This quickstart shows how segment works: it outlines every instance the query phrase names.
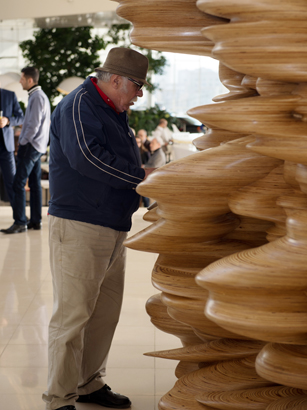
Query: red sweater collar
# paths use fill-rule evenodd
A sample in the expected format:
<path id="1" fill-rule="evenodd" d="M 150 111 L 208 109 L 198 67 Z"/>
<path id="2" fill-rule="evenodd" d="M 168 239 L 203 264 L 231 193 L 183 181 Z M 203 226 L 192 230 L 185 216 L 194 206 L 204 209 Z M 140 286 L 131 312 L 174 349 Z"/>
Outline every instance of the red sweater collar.
<path id="1" fill-rule="evenodd" d="M 119 114 L 116 109 L 114 104 L 110 98 L 105 94 L 103 92 L 98 86 L 97 83 L 97 78 L 93 77 L 91 77 L 91 80 L 94 85 L 96 88 L 98 92 L 102 98 L 113 110 Z"/>

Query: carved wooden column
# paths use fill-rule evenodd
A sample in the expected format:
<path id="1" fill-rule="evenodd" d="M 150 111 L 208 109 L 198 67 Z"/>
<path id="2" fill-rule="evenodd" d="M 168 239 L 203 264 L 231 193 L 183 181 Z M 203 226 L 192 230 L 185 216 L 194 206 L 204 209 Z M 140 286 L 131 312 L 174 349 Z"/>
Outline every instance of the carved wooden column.
<path id="1" fill-rule="evenodd" d="M 159 404 L 160 410 L 175 409 L 258 409 L 269 410 L 298 409 L 305 403 L 303 374 L 304 370 L 306 329 L 306 245 L 307 173 L 304 165 L 307 161 L 306 150 L 306 92 L 307 66 L 306 62 L 307 8 L 305 0 L 186 0 L 166 2 L 161 0 L 119 0 L 118 14 L 134 23 L 131 37 L 134 44 L 157 50 L 209 55 L 220 60 L 220 78 L 230 93 L 215 98 L 216 104 L 192 108 L 188 113 L 210 127 L 210 133 L 194 141 L 200 152 L 159 169 L 138 187 L 138 193 L 157 200 L 157 208 L 148 215 L 153 224 L 127 241 L 126 245 L 132 248 L 160 254 L 152 273 L 153 285 L 162 292 L 148 300 L 147 309 L 152 321 L 158 328 L 177 335 L 182 341 L 184 348 L 163 352 L 154 352 L 149 355 L 180 360 L 176 373 L 179 378 L 173 389 L 162 398 Z M 288 371 L 279 372 L 283 364 Z M 294 361 L 298 355 L 300 366 Z"/>

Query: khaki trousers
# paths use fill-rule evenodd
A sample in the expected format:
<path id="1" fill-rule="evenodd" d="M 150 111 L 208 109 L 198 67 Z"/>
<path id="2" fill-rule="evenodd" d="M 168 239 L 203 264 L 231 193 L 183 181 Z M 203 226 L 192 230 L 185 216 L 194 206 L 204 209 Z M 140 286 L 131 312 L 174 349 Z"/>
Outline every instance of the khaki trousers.
<path id="1" fill-rule="evenodd" d="M 101 388 L 105 384 L 102 378 L 106 373 L 106 361 L 121 309 L 124 284 L 125 258 L 126 251 L 123 245 L 127 233 L 96 225 L 49 216 L 49 229 L 50 263 L 53 280 L 54 303 L 52 316 L 49 327 L 49 338 L 48 357 L 49 361 L 48 378 L 48 391 L 43 394 L 43 399 L 46 403 L 46 410 L 57 409 L 66 405 L 73 405 L 80 394 L 89 394 Z"/>

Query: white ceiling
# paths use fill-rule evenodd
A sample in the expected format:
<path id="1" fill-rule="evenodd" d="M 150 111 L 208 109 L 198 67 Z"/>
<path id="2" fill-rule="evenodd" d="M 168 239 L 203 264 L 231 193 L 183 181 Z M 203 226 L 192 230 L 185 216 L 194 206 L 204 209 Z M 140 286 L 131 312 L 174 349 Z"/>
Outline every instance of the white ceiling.
<path id="1" fill-rule="evenodd" d="M 88 1 L 82 0 L 10 0 L 9 3 L 5 0 L 0 0 L 1 16 L 1 20 L 9 20 L 33 18 L 61 16 L 94 13 L 109 11 L 115 11 L 119 3 L 115 0 L 92 0 Z"/>

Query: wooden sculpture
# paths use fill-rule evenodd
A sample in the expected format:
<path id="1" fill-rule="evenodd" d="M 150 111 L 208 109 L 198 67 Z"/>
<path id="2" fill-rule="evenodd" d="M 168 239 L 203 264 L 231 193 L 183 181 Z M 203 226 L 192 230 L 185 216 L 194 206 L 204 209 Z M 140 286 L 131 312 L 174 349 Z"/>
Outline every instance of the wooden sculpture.
<path id="1" fill-rule="evenodd" d="M 190 54 L 210 55 L 214 43 L 205 37 L 201 32 L 203 28 L 210 25 L 222 24 L 228 20 L 207 14 L 201 12 L 196 6 L 196 0 L 172 0 L 171 4 L 163 0 L 114 0 L 120 3 L 116 11 L 118 15 L 132 22 L 134 27 L 130 35 L 133 44 L 143 47 L 156 50 L 176 52 Z"/>
<path id="2" fill-rule="evenodd" d="M 188 113 L 206 125 L 210 132 L 193 142 L 201 152 L 171 163 L 153 173 L 138 189 L 139 194 L 155 199 L 157 207 L 144 216 L 153 224 L 128 240 L 125 244 L 131 248 L 160 254 L 151 275 L 153 284 L 161 293 L 149 299 L 147 309 L 153 323 L 160 329 L 178 336 L 184 347 L 168 351 L 147 353 L 148 355 L 180 361 L 176 371 L 178 380 L 173 389 L 162 397 L 159 404 L 160 410 L 180 409 L 199 410 L 226 409 L 300 410 L 307 408 L 306 375 L 306 328 L 307 297 L 306 293 L 307 223 L 307 158 L 306 151 L 307 85 L 306 41 L 307 33 L 307 4 L 305 0 L 179 0 L 169 2 L 158 0 L 119 0 L 118 14 L 135 24 L 130 37 L 135 45 L 158 50 L 208 55 L 220 60 L 220 79 L 229 92 L 214 99 L 215 104 L 191 108 Z"/>

